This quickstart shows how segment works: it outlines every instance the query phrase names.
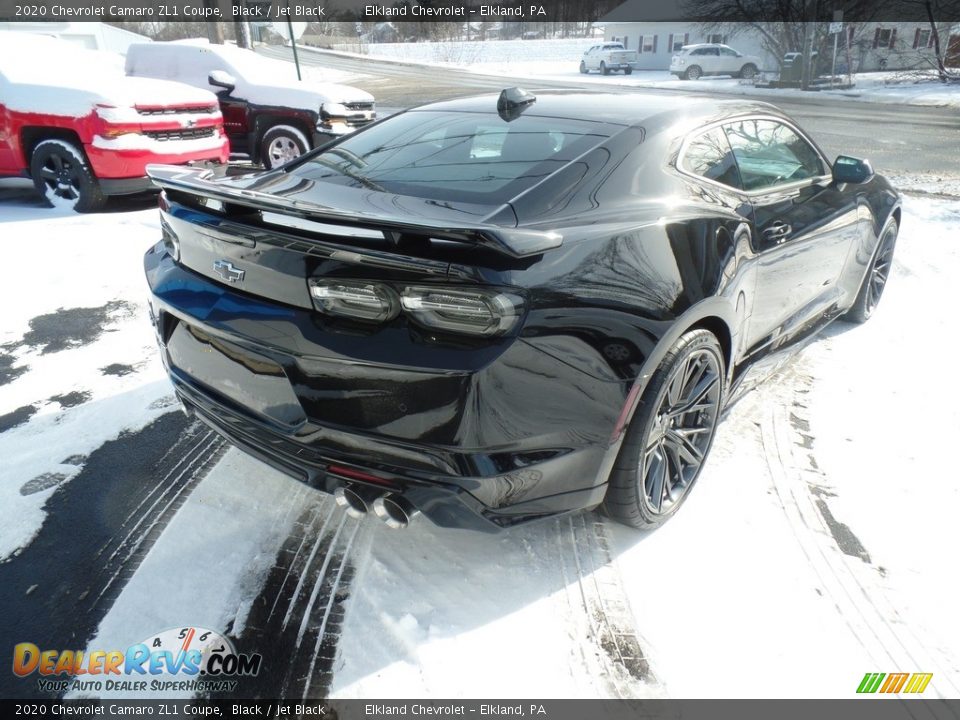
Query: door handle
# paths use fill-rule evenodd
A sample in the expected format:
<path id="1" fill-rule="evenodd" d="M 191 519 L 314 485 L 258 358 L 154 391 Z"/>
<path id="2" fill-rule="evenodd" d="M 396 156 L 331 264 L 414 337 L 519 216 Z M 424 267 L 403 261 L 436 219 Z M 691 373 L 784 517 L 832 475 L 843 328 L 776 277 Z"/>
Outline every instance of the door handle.
<path id="1" fill-rule="evenodd" d="M 792 227 L 788 224 L 781 222 L 775 222 L 763 231 L 764 238 L 769 241 L 776 241 L 777 244 L 784 242 L 792 232 Z"/>

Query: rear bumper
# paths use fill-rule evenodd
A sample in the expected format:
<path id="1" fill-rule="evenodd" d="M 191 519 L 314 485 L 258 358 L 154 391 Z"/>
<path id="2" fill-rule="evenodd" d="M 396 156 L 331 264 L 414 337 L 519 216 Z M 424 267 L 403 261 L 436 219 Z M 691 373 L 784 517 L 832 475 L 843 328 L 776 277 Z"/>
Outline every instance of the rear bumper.
<path id="1" fill-rule="evenodd" d="M 519 341 L 482 367 L 454 368 L 379 366 L 334 357 L 313 312 L 253 298 L 178 266 L 159 243 L 144 259 L 152 294 L 151 311 L 163 358 L 180 399 L 202 420 L 243 449 L 296 478 L 328 493 L 345 484 L 365 484 L 330 470 L 334 465 L 374 475 L 379 481 L 371 486 L 381 492 L 397 492 L 437 525 L 489 531 L 541 517 L 597 506 L 603 500 L 606 479 L 620 443 L 610 439 L 629 388 L 618 382 L 601 382 Z M 201 353 L 184 348 L 184 344 L 202 344 Z M 216 377 L 230 378 L 218 388 Z M 271 394 L 261 402 L 249 397 Z M 350 345 L 335 344 L 342 354 Z"/>
<path id="2" fill-rule="evenodd" d="M 297 480 L 329 494 L 342 485 L 362 486 L 374 494 L 400 494 L 434 524 L 443 527 L 493 532 L 532 520 L 596 506 L 602 501 L 607 484 L 548 496 L 500 508 L 490 508 L 462 486 L 470 483 L 497 482 L 498 478 L 472 478 L 436 475 L 405 467 L 381 464 L 366 457 L 339 454 L 332 443 L 317 442 L 306 444 L 259 423 L 221 400 L 217 400 L 173 371 L 171 377 L 178 397 L 189 412 L 242 450 Z M 407 447 L 401 451 L 407 461 L 418 454 L 427 461 L 436 449 Z M 340 474 L 344 470 L 376 475 L 380 482 L 365 482 Z M 364 444 L 365 438 L 340 434 L 339 441 L 355 446 Z M 545 471 L 539 466 L 525 467 L 525 477 L 533 477 Z M 390 448 L 379 445 L 378 454 L 389 453 Z M 316 427 L 311 434 L 323 431 Z M 561 472 L 559 468 L 547 472 Z"/>

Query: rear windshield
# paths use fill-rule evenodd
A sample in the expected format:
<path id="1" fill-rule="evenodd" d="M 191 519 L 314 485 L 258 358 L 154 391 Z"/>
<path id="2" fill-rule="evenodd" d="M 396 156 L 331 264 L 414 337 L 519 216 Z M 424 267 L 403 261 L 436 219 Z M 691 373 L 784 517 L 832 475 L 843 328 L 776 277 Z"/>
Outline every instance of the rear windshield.
<path id="1" fill-rule="evenodd" d="M 423 198 L 488 204 L 506 202 L 612 135 L 622 126 L 571 119 L 522 115 L 508 123 L 495 114 L 422 111 L 413 111 L 397 116 L 347 138 L 333 147 L 314 156 L 294 170 L 295 174 L 313 179 Z"/>

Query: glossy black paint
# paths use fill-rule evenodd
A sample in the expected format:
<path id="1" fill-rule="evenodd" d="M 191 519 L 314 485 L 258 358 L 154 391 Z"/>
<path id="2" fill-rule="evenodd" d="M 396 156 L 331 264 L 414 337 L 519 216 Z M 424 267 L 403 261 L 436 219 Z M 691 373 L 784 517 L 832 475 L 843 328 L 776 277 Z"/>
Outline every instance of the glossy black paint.
<path id="1" fill-rule="evenodd" d="M 899 213 L 899 194 L 878 174 L 857 185 L 825 178 L 764 193 L 746 193 L 686 174 L 675 167 L 683 141 L 699 128 L 740 116 L 786 117 L 768 104 L 673 96 L 543 93 L 525 112 L 598 119 L 617 128 L 609 139 L 501 207 L 439 202 L 311 180 L 293 166 L 268 173 L 216 180 L 190 171 L 156 169 L 151 173 L 166 190 L 161 205 L 166 238 L 147 253 L 145 263 L 158 339 L 178 394 L 197 415 L 255 455 L 328 492 L 349 479 L 330 466 L 370 473 L 370 486 L 399 492 L 437 524 L 485 530 L 599 504 L 627 424 L 651 375 L 671 345 L 689 328 L 706 327 L 717 335 L 725 352 L 728 384 L 816 332 L 852 305 L 884 224 Z M 525 316 L 507 336 L 479 339 L 431 334 L 403 316 L 378 326 L 334 320 L 314 311 L 305 279 L 320 277 L 505 288 L 525 298 Z M 264 210 L 299 219 L 385 230 L 385 241 L 358 241 L 337 232 L 278 226 L 264 221 Z M 497 115 L 495 95 L 433 104 L 428 108 Z M 219 259 L 244 270 L 243 282 L 227 283 L 212 270 Z M 560 246 L 532 254 L 523 252 L 552 233 L 563 235 Z M 776 235 L 784 223 L 792 230 L 786 240 Z M 430 236 L 458 242 L 430 243 Z"/>

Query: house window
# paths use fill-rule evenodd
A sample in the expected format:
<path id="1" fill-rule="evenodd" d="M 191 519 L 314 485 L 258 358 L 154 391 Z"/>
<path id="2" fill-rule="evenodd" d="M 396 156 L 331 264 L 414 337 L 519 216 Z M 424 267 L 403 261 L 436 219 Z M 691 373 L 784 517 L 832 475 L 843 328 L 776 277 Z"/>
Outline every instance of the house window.
<path id="1" fill-rule="evenodd" d="M 641 37 L 641 53 L 656 53 L 657 47 L 657 35 L 645 35 Z"/>
<path id="2" fill-rule="evenodd" d="M 914 49 L 919 49 L 932 47 L 932 33 L 930 29 L 924 29 L 918 28 L 915 33 L 915 36 L 913 46 Z"/>
<path id="3" fill-rule="evenodd" d="M 669 34 L 669 50 L 672 52 L 679 52 L 683 47 L 688 44 L 689 33 L 684 33 L 682 34 Z"/>
<path id="4" fill-rule="evenodd" d="M 707 35 L 706 42 L 712 44 L 725 44 L 727 40 L 727 35 L 721 34 L 711 34 Z"/>
<path id="5" fill-rule="evenodd" d="M 896 38 L 896 30 L 888 28 L 877 28 L 875 32 L 874 43 L 874 48 L 893 48 Z"/>

